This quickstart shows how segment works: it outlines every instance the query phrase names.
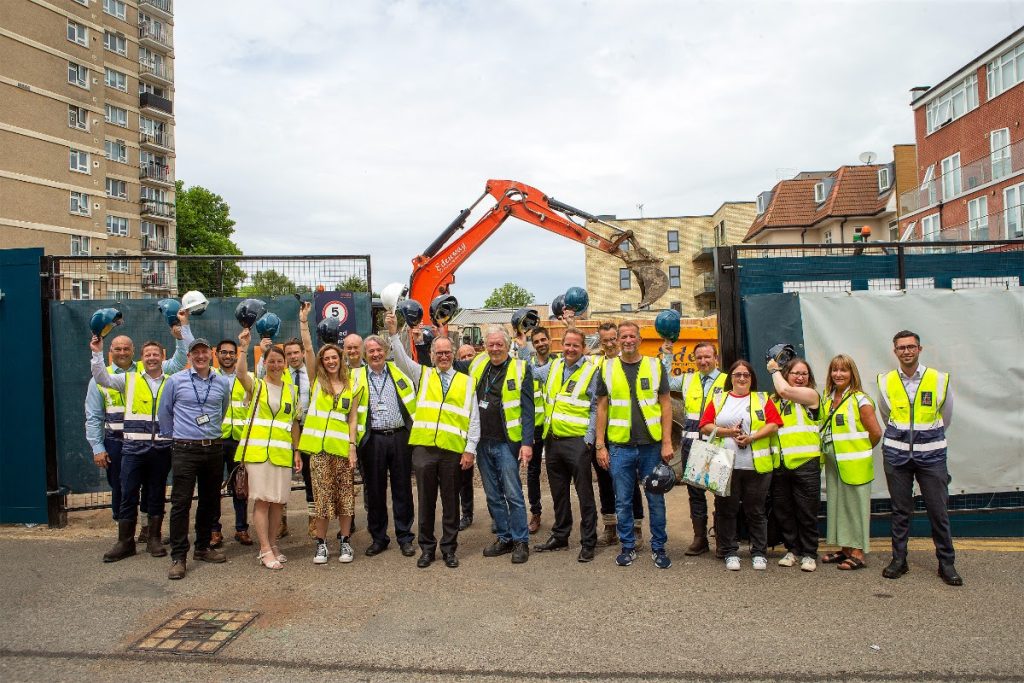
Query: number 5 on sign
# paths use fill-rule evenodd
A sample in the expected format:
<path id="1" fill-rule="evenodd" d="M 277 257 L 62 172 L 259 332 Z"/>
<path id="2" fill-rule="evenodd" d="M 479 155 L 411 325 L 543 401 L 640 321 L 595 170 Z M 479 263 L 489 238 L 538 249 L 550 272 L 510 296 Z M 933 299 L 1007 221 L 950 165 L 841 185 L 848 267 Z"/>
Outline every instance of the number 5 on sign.
<path id="1" fill-rule="evenodd" d="M 346 308 L 342 302 L 338 301 L 330 301 L 322 308 L 322 318 L 330 318 L 328 317 L 338 318 L 340 322 L 345 322 L 348 314 Z"/>

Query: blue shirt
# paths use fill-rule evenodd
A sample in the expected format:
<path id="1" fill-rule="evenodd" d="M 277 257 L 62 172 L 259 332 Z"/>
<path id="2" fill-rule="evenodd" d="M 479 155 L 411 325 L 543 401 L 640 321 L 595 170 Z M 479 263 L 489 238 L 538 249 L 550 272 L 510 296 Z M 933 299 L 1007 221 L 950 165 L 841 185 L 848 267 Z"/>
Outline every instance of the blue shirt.
<path id="1" fill-rule="evenodd" d="M 230 406 L 232 382 L 226 377 L 211 370 L 205 380 L 192 367 L 172 375 L 166 382 L 158 413 L 161 435 L 169 438 L 193 440 L 220 439 L 222 432 L 222 421 Z M 196 422 L 201 415 L 207 415 L 209 420 L 201 425 Z"/>
<path id="2" fill-rule="evenodd" d="M 585 393 L 590 400 L 590 409 L 588 425 L 584 438 L 585 443 L 591 445 L 595 444 L 597 405 L 597 381 L 601 372 L 600 366 L 592 376 Z M 533 371 L 541 382 L 542 386 L 546 386 L 549 373 L 552 366 L 552 355 L 547 363 L 541 366 L 534 365 Z M 563 383 L 579 368 L 588 362 L 586 356 L 581 356 L 573 365 L 566 365 L 563 358 Z"/>

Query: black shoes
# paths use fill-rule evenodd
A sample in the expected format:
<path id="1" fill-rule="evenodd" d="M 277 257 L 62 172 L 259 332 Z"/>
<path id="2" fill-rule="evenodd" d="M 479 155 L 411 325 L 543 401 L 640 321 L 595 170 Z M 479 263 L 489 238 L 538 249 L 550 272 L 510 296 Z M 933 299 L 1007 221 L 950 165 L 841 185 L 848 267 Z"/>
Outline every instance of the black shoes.
<path id="1" fill-rule="evenodd" d="M 941 564 L 940 562 L 938 569 L 938 575 L 947 585 L 954 586 L 963 586 L 963 580 L 952 564 Z"/>
<path id="2" fill-rule="evenodd" d="M 446 567 L 451 568 L 457 568 L 459 565 L 459 560 L 454 553 L 443 554 L 443 560 Z"/>
<path id="3" fill-rule="evenodd" d="M 590 562 L 594 559 L 595 555 L 595 551 L 593 547 L 582 547 L 578 556 L 578 562 L 585 563 Z"/>
<path id="4" fill-rule="evenodd" d="M 373 542 L 370 546 L 366 548 L 365 555 L 371 557 L 379 554 L 383 552 L 388 549 L 388 545 L 375 542 Z"/>
<path id="5" fill-rule="evenodd" d="M 415 550 L 413 545 L 411 542 L 401 543 L 400 546 L 401 554 L 406 557 L 411 557 L 415 554 Z"/>
<path id="6" fill-rule="evenodd" d="M 568 548 L 568 541 L 565 539 L 558 539 L 552 535 L 543 543 L 534 546 L 534 550 L 537 552 L 553 551 L 564 550 Z"/>
<path id="7" fill-rule="evenodd" d="M 511 540 L 506 541 L 496 540 L 493 544 L 483 549 L 483 556 L 488 557 L 495 557 L 507 554 L 512 553 L 514 544 Z"/>
<path id="8" fill-rule="evenodd" d="M 463 531 L 473 524 L 473 514 L 466 514 L 461 517 L 458 527 L 459 531 Z"/>
<path id="9" fill-rule="evenodd" d="M 527 542 L 515 542 L 513 545 L 511 563 L 518 564 L 527 562 L 529 557 L 529 548 Z"/>
<path id="10" fill-rule="evenodd" d="M 423 552 L 417 561 L 417 568 L 426 568 L 431 565 L 435 558 L 434 554 L 431 552 Z"/>
<path id="11" fill-rule="evenodd" d="M 894 557 L 888 566 L 883 569 L 882 574 L 884 578 L 891 579 L 896 579 L 909 572 L 909 567 L 905 559 L 899 559 Z M 941 574 L 941 566 L 940 568 L 940 576 Z"/>

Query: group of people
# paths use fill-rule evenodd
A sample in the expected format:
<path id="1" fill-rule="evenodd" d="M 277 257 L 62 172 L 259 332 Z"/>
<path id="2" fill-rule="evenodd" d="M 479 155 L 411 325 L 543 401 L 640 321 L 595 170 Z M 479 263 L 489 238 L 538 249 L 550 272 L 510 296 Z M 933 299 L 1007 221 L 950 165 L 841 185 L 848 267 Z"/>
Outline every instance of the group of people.
<path id="1" fill-rule="evenodd" d="M 250 330 L 212 346 L 191 334 L 187 312 L 180 313 L 175 354 L 166 362 L 161 344 L 147 340 L 136 364 L 131 339 L 117 336 L 110 344 L 111 366 L 105 366 L 102 339 L 91 339 L 93 382 L 86 397 L 87 435 L 111 485 L 119 539 L 103 560 L 116 561 L 135 554 L 139 510 L 148 515 L 139 540 L 154 557 L 166 555 L 161 536 L 166 478 L 172 476 L 169 579 L 185 577 L 192 494 L 198 486 L 193 559 L 224 563 L 219 491 L 226 478 L 233 494 L 237 543 L 251 546 L 246 498 L 253 502 L 252 519 L 261 565 L 279 571 L 287 560 L 276 544 L 282 535 L 293 470 L 304 474 L 314 564 L 329 562 L 328 521 L 338 518 L 338 560 L 351 563 L 356 471 L 362 475 L 370 558 L 389 549 L 388 488 L 396 542 L 403 554 L 425 569 L 440 558 L 448 568 L 458 567 L 458 534 L 473 522 L 472 475 L 478 467 L 495 538 L 482 554 L 524 564 L 532 553 L 566 550 L 574 527 L 571 496 L 575 492 L 580 513 L 578 562 L 592 562 L 597 546 L 618 545 L 617 565 L 633 565 L 643 544 L 642 523 L 646 501 L 651 559 L 657 568 L 669 569 L 665 496 L 643 490 L 639 482 L 659 464 L 673 460 L 671 391 L 681 393 L 686 414 L 681 448 L 685 460 L 695 440 L 709 439 L 734 453 L 730 494 L 718 498 L 710 515 L 705 490 L 688 487 L 693 536 L 686 555 L 710 553 L 709 528 L 715 529 L 716 553 L 728 570 L 740 570 L 738 516 L 745 516 L 753 569 L 767 569 L 769 499 L 787 551 L 778 564 L 814 572 L 819 561 L 850 571 L 867 567 L 873 446 L 882 440 L 886 476 L 892 501 L 892 560 L 882 573 L 890 579 L 904 575 L 915 478 L 925 499 L 943 581 L 959 586 L 947 512 L 946 430 L 953 410 L 948 374 L 921 365 L 919 335 L 903 330 L 893 340 L 899 368 L 877 378 L 884 434 L 853 359 L 841 354 L 831 360 L 821 396 L 807 360 L 768 361 L 774 390 L 760 393 L 752 364 L 740 359 L 722 373 L 713 344 L 700 342 L 692 353 L 697 371 L 673 377 L 669 342 L 658 359 L 640 354 L 640 327 L 634 322 L 604 323 L 598 331 L 599 351 L 587 355 L 585 334 L 570 324 L 563 334 L 560 354 L 552 354 L 549 330 L 539 326 L 514 338 L 499 326 L 486 331 L 483 352 L 440 335 L 427 346 L 419 328 L 411 329 L 414 354 L 403 344 L 394 312 L 385 316 L 386 337 L 352 335 L 313 349 L 306 302 L 299 313 L 301 336 L 278 347 L 263 339 L 260 362 L 249 372 Z M 555 513 L 549 537 L 531 548 L 529 538 L 541 528 L 540 466 L 543 458 Z M 840 550 L 817 557 L 821 470 L 825 469 L 828 541 Z M 437 499 L 441 500 L 441 536 L 436 536 Z M 520 471 L 528 474 L 525 496 Z"/>

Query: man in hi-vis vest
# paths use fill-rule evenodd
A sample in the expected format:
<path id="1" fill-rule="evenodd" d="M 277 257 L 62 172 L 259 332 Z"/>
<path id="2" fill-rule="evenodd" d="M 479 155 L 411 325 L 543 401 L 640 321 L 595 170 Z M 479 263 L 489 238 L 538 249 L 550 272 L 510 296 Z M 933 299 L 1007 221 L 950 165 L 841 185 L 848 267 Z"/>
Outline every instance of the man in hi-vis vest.
<path id="1" fill-rule="evenodd" d="M 894 353 L 899 361 L 899 369 L 878 375 L 879 407 L 886 424 L 882 442 L 884 468 L 891 500 L 892 561 L 882 572 L 886 578 L 897 579 L 908 571 L 907 546 L 913 509 L 913 485 L 916 478 L 924 501 L 938 558 L 938 574 L 948 585 L 959 586 L 964 583 L 954 566 L 955 556 L 948 514 L 948 483 L 946 430 L 952 419 L 952 394 L 949 375 L 918 363 L 922 348 L 919 335 L 904 329 L 893 337 Z"/>
<path id="2" fill-rule="evenodd" d="M 459 519 L 458 492 L 461 470 L 472 468 L 480 435 L 480 421 L 473 378 L 453 370 L 454 348 L 448 337 L 438 337 L 432 342 L 430 351 L 433 367 L 422 366 L 408 356 L 397 333 L 397 319 L 392 311 L 384 317 L 396 365 L 417 384 L 416 406 L 408 444 L 413 447 L 412 464 L 417 483 L 419 527 L 418 540 L 421 550 L 417 567 L 426 568 L 434 562 L 437 543 L 434 531 L 436 505 L 439 490 L 442 503 L 442 534 L 440 546 L 445 565 L 450 568 L 459 567 L 459 561 L 456 555 Z"/>

